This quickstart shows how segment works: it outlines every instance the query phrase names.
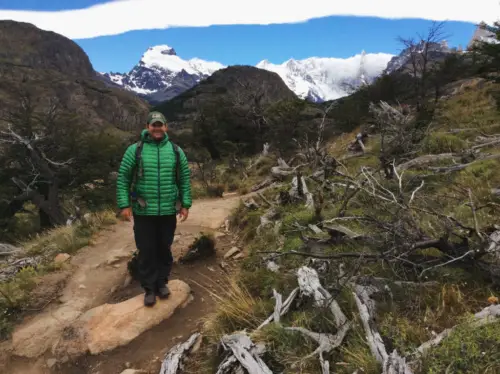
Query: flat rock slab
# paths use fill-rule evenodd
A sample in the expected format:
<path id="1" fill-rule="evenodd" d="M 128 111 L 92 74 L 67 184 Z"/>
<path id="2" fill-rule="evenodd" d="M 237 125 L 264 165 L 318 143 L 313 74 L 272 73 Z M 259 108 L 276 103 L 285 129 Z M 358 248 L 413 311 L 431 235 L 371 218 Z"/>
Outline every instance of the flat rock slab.
<path id="1" fill-rule="evenodd" d="M 177 308 L 186 306 L 192 299 L 189 284 L 179 280 L 173 280 L 168 283 L 171 293 L 168 299 L 164 300 L 157 299 L 156 305 L 152 307 L 145 307 L 143 303 L 144 298 L 143 294 L 117 304 L 104 304 L 89 310 L 83 314 L 72 324 L 64 329 L 58 341 L 53 348 L 53 352 L 58 358 L 66 355 L 76 357 L 86 353 L 97 354 L 128 344 L 142 333 L 157 325 L 172 315 Z"/>

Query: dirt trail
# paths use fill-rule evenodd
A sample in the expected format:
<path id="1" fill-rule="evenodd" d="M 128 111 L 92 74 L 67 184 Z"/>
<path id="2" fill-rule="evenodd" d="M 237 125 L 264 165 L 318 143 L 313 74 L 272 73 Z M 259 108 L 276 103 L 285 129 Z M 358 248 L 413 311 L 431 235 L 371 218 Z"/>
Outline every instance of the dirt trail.
<path id="1" fill-rule="evenodd" d="M 190 265 L 173 264 L 172 279 L 181 279 L 190 285 L 195 299 L 186 307 L 178 311 L 169 319 L 152 329 L 142 334 L 128 345 L 97 356 L 84 356 L 75 362 L 55 363 L 51 355 L 51 347 L 67 326 L 84 312 L 101 304 L 119 302 L 143 292 L 136 281 L 124 287 L 124 282 L 127 277 L 126 261 L 135 249 L 132 229 L 133 223 L 121 222 L 111 228 L 100 233 L 94 245 L 81 249 L 71 260 L 72 271 L 59 298 L 37 315 L 28 318 L 16 328 L 9 349 L 14 354 L 4 361 L 4 370 L 0 362 L 0 372 L 19 374 L 23 373 L 30 374 L 119 374 L 129 366 L 153 373 L 158 372 L 161 359 L 168 349 L 182 339 L 186 338 L 199 327 L 201 320 L 214 308 L 214 301 L 204 287 L 212 288 L 225 280 L 224 272 L 218 265 L 220 255 L 234 245 L 230 236 L 218 231 L 233 208 L 238 205 L 241 197 L 232 195 L 221 199 L 198 200 L 193 203 L 188 220 L 178 225 L 172 250 L 176 260 L 185 252 L 187 247 L 200 232 L 215 232 L 217 239 L 217 257 Z"/>

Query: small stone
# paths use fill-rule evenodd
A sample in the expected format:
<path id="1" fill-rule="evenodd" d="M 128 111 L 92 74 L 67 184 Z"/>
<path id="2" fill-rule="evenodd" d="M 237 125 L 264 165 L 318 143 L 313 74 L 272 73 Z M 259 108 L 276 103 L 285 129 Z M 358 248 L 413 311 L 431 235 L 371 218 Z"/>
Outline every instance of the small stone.
<path id="1" fill-rule="evenodd" d="M 225 259 L 229 258 L 239 252 L 240 252 L 240 249 L 237 247 L 232 247 L 224 256 Z"/>
<path id="2" fill-rule="evenodd" d="M 244 258 L 246 256 L 242 253 L 238 253 L 235 257 L 234 255 L 234 259 L 236 259 L 236 260 Z"/>
<path id="3" fill-rule="evenodd" d="M 65 253 L 60 253 L 54 258 L 54 262 L 57 264 L 60 264 L 65 262 L 68 261 L 71 256 L 69 254 Z"/>
<path id="4" fill-rule="evenodd" d="M 54 358 L 49 358 L 51 359 L 47 359 L 46 363 L 48 368 L 52 368 L 57 362 L 58 361 Z"/>
<path id="5" fill-rule="evenodd" d="M 215 269 L 213 267 L 207 266 L 207 269 L 213 272 L 215 272 Z"/>
<path id="6" fill-rule="evenodd" d="M 79 284 L 79 289 L 86 289 L 86 286 L 82 284 L 80 286 Z"/>

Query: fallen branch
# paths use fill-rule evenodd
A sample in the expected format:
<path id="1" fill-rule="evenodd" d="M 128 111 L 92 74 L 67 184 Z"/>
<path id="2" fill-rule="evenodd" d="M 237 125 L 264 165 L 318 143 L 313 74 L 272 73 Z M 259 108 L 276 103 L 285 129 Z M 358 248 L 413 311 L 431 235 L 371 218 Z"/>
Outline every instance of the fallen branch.
<path id="1" fill-rule="evenodd" d="M 270 323 L 274 320 L 275 322 L 279 322 L 279 318 L 287 313 L 299 292 L 299 288 L 295 288 L 290 294 L 283 304 L 281 301 L 281 295 L 273 289 L 273 293 L 275 297 L 276 301 L 275 309 L 273 314 L 268 317 L 262 324 L 258 326 L 256 330 L 259 330 L 266 325 Z M 279 309 L 279 314 L 278 312 Z"/>
<path id="2" fill-rule="evenodd" d="M 492 305 L 485 308 L 479 312 L 474 315 L 474 321 L 469 325 L 472 327 L 479 327 L 497 321 L 500 316 L 500 305 Z M 465 326 L 468 324 L 464 323 L 465 324 L 456 325 L 448 329 L 446 329 L 432 339 L 422 344 L 417 348 L 416 352 L 417 356 L 420 356 L 426 352 L 431 348 L 439 344 L 447 337 L 457 328 L 460 326 Z"/>
<path id="3" fill-rule="evenodd" d="M 179 370 L 183 370 L 183 360 L 191 351 L 193 347 L 201 338 L 200 333 L 196 333 L 192 334 L 186 342 L 177 344 L 168 352 L 163 361 L 161 367 L 159 374 L 177 374 Z"/>
<path id="4" fill-rule="evenodd" d="M 265 352 L 265 347 L 262 345 L 255 345 L 247 335 L 243 333 L 236 333 L 231 335 L 224 335 L 221 340 L 221 344 L 226 350 L 229 349 L 232 351 L 232 355 L 228 360 L 224 360 L 222 364 L 220 365 L 216 374 L 226 374 L 232 372 L 232 365 L 228 365 L 228 362 L 235 363 L 234 357 L 249 374 L 273 374 L 271 371 L 259 356 Z"/>
<path id="5" fill-rule="evenodd" d="M 377 361 L 382 364 L 382 374 L 412 374 L 411 370 L 406 363 L 406 360 L 398 355 L 397 351 L 395 350 L 389 355 L 381 337 L 375 325 L 374 318 L 376 310 L 375 307 L 375 302 L 371 297 L 371 295 L 379 290 L 376 287 L 355 285 L 355 290 L 353 293 L 366 334 L 367 341 L 370 348 Z"/>
<path id="6" fill-rule="evenodd" d="M 319 354 L 320 362 L 324 373 L 326 373 L 324 370 L 329 367 L 329 363 L 322 358 L 322 353 L 330 351 L 341 345 L 351 325 L 348 321 L 337 302 L 327 290 L 321 284 L 317 273 L 314 269 L 304 266 L 297 270 L 297 277 L 300 289 L 303 294 L 314 298 L 317 306 L 329 308 L 334 317 L 337 330 L 335 335 L 330 334 L 316 333 L 300 327 L 289 327 L 286 329 L 300 332 L 314 340 L 318 343 L 318 348 L 307 357 Z"/>
<path id="7" fill-rule="evenodd" d="M 482 161 L 491 160 L 500 158 L 500 154 L 495 154 L 480 158 L 479 158 L 471 162 L 464 164 L 460 164 L 447 167 L 428 167 L 428 169 L 438 173 L 447 173 L 462 170 L 475 164 Z"/>
<path id="8" fill-rule="evenodd" d="M 354 258 L 379 259 L 384 259 L 385 257 L 383 253 L 379 254 L 373 253 L 369 253 L 359 252 L 361 253 L 353 252 L 325 254 L 312 253 L 292 250 L 287 252 L 267 251 L 259 251 L 256 253 L 265 254 L 271 254 L 276 255 L 273 257 L 278 257 L 290 255 L 294 255 L 298 256 L 309 257 L 320 259 L 333 259 Z"/>

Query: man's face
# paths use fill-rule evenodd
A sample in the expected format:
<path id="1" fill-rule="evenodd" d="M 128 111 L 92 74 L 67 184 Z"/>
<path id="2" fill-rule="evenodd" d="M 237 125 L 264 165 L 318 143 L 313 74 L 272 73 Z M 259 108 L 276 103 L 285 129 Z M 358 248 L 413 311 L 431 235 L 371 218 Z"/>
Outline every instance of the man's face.
<path id="1" fill-rule="evenodd" d="M 148 126 L 148 130 L 151 136 L 154 140 L 162 140 L 167 130 L 167 126 L 163 124 L 160 122 L 155 122 L 149 125 Z"/>

